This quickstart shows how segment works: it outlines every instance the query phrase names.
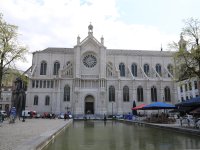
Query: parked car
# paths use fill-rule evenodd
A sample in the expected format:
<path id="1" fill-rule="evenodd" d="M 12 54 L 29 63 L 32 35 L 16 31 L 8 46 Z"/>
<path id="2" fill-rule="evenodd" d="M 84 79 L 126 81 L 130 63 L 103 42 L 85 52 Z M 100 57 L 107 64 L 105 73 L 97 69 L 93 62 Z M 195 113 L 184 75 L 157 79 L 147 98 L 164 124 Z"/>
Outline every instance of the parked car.
<path id="1" fill-rule="evenodd" d="M 41 115 L 37 113 L 36 117 L 34 118 L 41 118 Z"/>
<path id="2" fill-rule="evenodd" d="M 31 115 L 31 111 L 29 110 L 23 110 L 21 116 L 24 117 L 22 116 L 26 117 L 30 117 Z"/>
<path id="3" fill-rule="evenodd" d="M 58 119 L 64 119 L 64 113 L 61 113 L 58 115 Z"/>
<path id="4" fill-rule="evenodd" d="M 58 115 L 58 119 L 64 119 L 64 117 L 65 113 L 61 113 Z M 71 119 L 72 117 L 72 115 L 71 114 L 67 114 L 67 118 L 65 119 Z"/>
<path id="5" fill-rule="evenodd" d="M 8 115 L 7 115 L 6 111 L 2 110 L 0 112 L 5 119 Z"/>
<path id="6" fill-rule="evenodd" d="M 23 116 L 31 118 L 33 117 L 34 119 L 37 115 L 37 112 L 36 111 L 24 110 L 23 110 L 21 115 L 23 118 Z"/>

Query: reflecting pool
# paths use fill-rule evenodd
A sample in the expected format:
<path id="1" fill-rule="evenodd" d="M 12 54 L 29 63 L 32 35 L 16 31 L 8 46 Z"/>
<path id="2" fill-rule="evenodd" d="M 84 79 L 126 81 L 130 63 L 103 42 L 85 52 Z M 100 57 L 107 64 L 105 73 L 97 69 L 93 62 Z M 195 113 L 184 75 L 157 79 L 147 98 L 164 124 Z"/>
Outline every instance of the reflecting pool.
<path id="1" fill-rule="evenodd" d="M 93 121 L 87 120 L 89 121 L 75 121 L 72 125 L 59 135 L 43 150 L 172 150 L 195 149 L 200 149 L 200 137 L 187 134 L 179 133 L 171 131 L 147 127 L 136 125 L 127 124 L 115 121 L 109 121 L 105 122 L 101 121 Z"/>

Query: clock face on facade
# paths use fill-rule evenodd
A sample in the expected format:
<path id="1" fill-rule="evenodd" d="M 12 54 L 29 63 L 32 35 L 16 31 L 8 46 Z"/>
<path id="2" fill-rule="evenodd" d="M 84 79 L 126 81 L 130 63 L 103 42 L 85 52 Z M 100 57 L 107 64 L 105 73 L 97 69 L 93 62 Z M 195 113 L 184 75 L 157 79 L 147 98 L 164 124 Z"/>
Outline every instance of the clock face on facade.
<path id="1" fill-rule="evenodd" d="M 90 68 L 94 67 L 97 63 L 97 60 L 95 56 L 91 54 L 87 55 L 83 58 L 83 63 L 86 67 Z"/>

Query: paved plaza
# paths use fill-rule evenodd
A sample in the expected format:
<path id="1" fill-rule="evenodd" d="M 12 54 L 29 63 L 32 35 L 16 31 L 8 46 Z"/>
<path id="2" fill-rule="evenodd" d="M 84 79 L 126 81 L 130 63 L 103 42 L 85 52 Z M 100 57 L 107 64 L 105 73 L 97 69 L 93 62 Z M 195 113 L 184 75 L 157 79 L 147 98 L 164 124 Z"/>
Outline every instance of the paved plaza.
<path id="1" fill-rule="evenodd" d="M 50 134 L 54 133 L 65 126 L 66 125 L 71 121 L 67 120 L 65 121 L 62 119 L 26 119 L 25 122 L 21 122 L 23 121 L 17 119 L 15 123 L 14 124 L 10 124 L 7 120 L 3 122 L 0 127 L 0 150 L 19 150 L 17 149 L 23 150 L 21 149 L 27 150 L 37 145 L 47 138 Z"/>

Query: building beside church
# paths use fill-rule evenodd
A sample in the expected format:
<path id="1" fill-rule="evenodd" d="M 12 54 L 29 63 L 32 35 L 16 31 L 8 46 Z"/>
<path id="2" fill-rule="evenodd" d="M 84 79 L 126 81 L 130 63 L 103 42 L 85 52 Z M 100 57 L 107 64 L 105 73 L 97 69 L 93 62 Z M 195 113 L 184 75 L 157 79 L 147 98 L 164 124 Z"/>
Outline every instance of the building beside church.
<path id="1" fill-rule="evenodd" d="M 198 81 L 197 77 L 192 77 L 194 78 L 187 79 L 177 82 L 177 88 L 178 102 L 182 102 L 186 100 L 188 100 L 192 98 L 200 96 L 199 95 L 198 85 Z"/>
<path id="2" fill-rule="evenodd" d="M 29 74 L 29 82 L 26 99 L 26 109 L 35 110 L 40 113 L 47 112 L 57 113 L 70 111 L 73 115 L 96 114 L 94 115 L 113 114 L 124 114 L 130 112 L 134 101 L 138 105 L 143 103 L 147 104 L 158 101 L 162 101 L 175 104 L 177 99 L 177 88 L 173 79 L 174 73 L 173 71 L 174 61 L 172 56 L 174 52 L 166 51 L 155 51 L 133 50 L 111 49 L 107 49 L 104 44 L 104 38 L 102 37 L 99 42 L 93 35 L 93 25 L 88 25 L 88 35 L 85 39 L 81 41 L 79 35 L 77 38 L 77 44 L 72 48 L 47 48 L 41 51 L 37 51 L 33 53 L 32 65 Z"/>

